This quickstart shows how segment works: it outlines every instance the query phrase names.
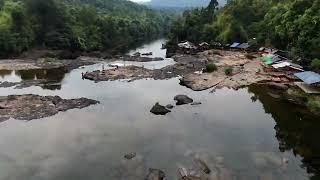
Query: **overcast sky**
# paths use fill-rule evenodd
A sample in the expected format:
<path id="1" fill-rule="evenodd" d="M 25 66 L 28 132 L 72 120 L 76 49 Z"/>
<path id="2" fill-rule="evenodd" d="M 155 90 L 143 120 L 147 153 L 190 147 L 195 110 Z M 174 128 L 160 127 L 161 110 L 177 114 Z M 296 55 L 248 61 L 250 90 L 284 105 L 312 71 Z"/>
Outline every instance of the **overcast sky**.
<path id="1" fill-rule="evenodd" d="M 147 2 L 151 0 L 132 0 L 130 1 L 139 2 Z"/>

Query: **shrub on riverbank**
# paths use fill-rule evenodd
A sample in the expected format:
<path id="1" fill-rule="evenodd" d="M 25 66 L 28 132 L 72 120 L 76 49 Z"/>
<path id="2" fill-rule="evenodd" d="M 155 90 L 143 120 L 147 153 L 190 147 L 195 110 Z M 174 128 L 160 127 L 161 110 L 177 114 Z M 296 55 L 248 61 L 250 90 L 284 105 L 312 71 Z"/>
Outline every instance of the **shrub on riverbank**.
<path id="1" fill-rule="evenodd" d="M 224 71 L 227 76 L 228 76 L 232 75 L 233 71 L 233 68 L 231 67 L 227 67 L 227 69 L 226 67 Z"/>
<path id="2" fill-rule="evenodd" d="M 319 114 L 320 106 L 320 96 L 311 94 L 307 94 L 297 87 L 292 87 L 284 94 L 284 98 L 288 100 L 290 99 L 290 101 L 296 103 L 294 104 L 299 104 L 308 107 L 311 111 L 312 112 L 318 112 L 315 114 Z"/>
<path id="3" fill-rule="evenodd" d="M 301 65 L 310 65 L 311 60 L 320 57 L 319 45 L 320 41 L 319 20 L 319 13 L 320 5 L 319 0 L 271 0 L 267 1 L 259 0 L 229 0 L 225 5 L 220 7 L 217 0 L 211 0 L 209 6 L 205 8 L 196 9 L 185 11 L 182 17 L 177 20 L 173 25 L 170 35 L 170 40 L 174 42 L 189 41 L 196 43 L 204 42 L 220 42 L 224 44 L 235 42 L 249 42 L 251 47 L 270 46 L 290 52 L 292 59 L 301 59 Z"/>
<path id="4" fill-rule="evenodd" d="M 217 70 L 217 66 L 214 64 L 207 64 L 206 67 L 205 72 L 211 73 L 212 72 L 216 71 Z"/>
<path id="5" fill-rule="evenodd" d="M 320 59 L 314 59 L 311 64 L 311 69 L 319 73 L 320 73 Z"/>
<path id="6" fill-rule="evenodd" d="M 310 96 L 308 99 L 308 105 L 313 108 L 318 109 L 320 110 L 320 98 L 317 96 Z"/>

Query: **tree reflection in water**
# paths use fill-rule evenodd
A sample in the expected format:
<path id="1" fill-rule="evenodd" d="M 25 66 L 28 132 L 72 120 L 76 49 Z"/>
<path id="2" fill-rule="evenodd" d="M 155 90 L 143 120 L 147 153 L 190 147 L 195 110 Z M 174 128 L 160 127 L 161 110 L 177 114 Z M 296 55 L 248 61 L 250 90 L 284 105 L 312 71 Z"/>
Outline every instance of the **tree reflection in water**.
<path id="1" fill-rule="evenodd" d="M 276 137 L 279 143 L 279 150 L 282 152 L 292 150 L 295 155 L 300 155 L 302 158 L 302 162 L 308 173 L 313 174 L 313 177 L 310 179 L 320 179 L 320 145 L 319 141 L 320 135 L 320 117 L 315 116 L 311 114 L 303 107 L 291 104 L 283 100 L 275 98 L 271 93 L 274 93 L 269 89 L 260 85 L 249 86 L 248 91 L 255 94 L 251 99 L 254 101 L 259 100 L 263 105 L 264 109 L 266 113 L 271 114 L 276 123 L 275 129 L 276 131 Z"/>
<path id="2" fill-rule="evenodd" d="M 40 86 L 44 89 L 54 90 L 58 90 L 61 89 L 61 82 L 64 78 L 66 73 L 68 73 L 68 71 L 64 68 L 56 68 L 54 69 L 38 69 L 26 70 L 22 70 L 16 71 L 16 75 L 20 76 L 22 80 L 27 81 L 25 80 L 29 80 L 42 79 L 44 80 L 48 83 L 46 83 L 42 86 Z"/>

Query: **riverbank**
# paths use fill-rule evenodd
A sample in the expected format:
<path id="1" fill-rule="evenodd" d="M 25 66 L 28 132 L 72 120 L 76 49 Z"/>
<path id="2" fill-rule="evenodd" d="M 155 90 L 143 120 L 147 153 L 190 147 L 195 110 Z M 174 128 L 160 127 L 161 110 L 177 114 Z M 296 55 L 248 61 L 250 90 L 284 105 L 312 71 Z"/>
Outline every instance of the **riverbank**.
<path id="1" fill-rule="evenodd" d="M 259 83 L 273 82 L 280 86 L 284 83 L 274 82 L 276 79 L 286 78 L 285 84 L 294 88 L 293 82 L 297 79 L 291 73 L 281 72 L 273 72 L 265 71 L 260 59 L 258 53 L 248 53 L 239 51 L 219 50 L 212 49 L 201 52 L 194 55 L 177 53 L 172 56 L 175 64 L 169 65 L 159 69 L 148 69 L 143 66 L 138 66 L 121 64 L 111 65 L 106 69 L 87 72 L 82 75 L 82 78 L 95 81 L 95 82 L 121 80 L 133 81 L 141 79 L 152 79 L 159 80 L 168 79 L 176 77 L 180 77 L 180 84 L 189 88 L 195 91 L 201 91 L 209 89 L 215 90 L 227 87 L 228 88 L 237 89 Z M 83 66 L 99 63 L 124 62 L 150 62 L 163 61 L 163 58 L 141 56 L 139 54 L 133 56 L 127 55 L 110 57 L 109 59 L 102 59 L 98 58 L 81 56 L 73 60 L 61 60 L 50 58 L 42 58 L 35 60 L 26 59 L 4 60 L 0 61 L 0 69 L 11 70 L 49 69 L 63 68 L 67 71 Z M 34 86 L 42 86 L 57 85 L 59 82 L 42 79 L 35 79 L 33 80 L 27 80 L 19 82 L 1 82 L 0 87 L 14 87 L 18 89 Z M 309 99 L 304 106 L 309 108 L 313 113 L 318 111 L 319 96 L 315 95 L 308 95 Z M 211 72 L 206 72 L 207 66 L 215 66 Z M 300 96 L 308 96 L 299 90 Z M 287 98 L 293 101 L 298 98 Z M 295 104 L 302 104 L 301 100 Z"/>
<path id="2" fill-rule="evenodd" d="M 21 85 L 0 88 L 1 97 L 15 96 L 36 95 L 45 102 L 33 103 L 38 98 L 25 99 L 23 110 L 36 109 L 38 104 L 49 102 L 46 96 L 59 97 L 65 100 L 85 98 L 100 101 L 99 105 L 92 106 L 79 110 L 75 109 L 32 121 L 20 121 L 13 118 L 0 124 L 0 139 L 3 149 L 0 154 L 0 180 L 10 177 L 34 179 L 58 178 L 63 179 L 82 177 L 86 179 L 143 179 L 154 177 L 170 179 L 186 178 L 223 179 L 296 179 L 307 180 L 311 171 L 320 166 L 315 158 L 319 155 L 317 139 L 319 132 L 318 116 L 313 116 L 306 107 L 290 103 L 281 96 L 290 88 L 289 83 L 274 83 L 267 85 L 264 81 L 243 87 L 232 88 L 214 86 L 204 91 L 194 91 L 179 84 L 181 78 L 191 74 L 202 76 L 207 75 L 213 81 L 212 75 L 230 78 L 235 78 L 236 73 L 250 71 L 251 63 L 259 62 L 242 56 L 234 58 L 235 66 L 223 61 L 232 58 L 231 52 L 220 51 L 226 56 L 215 57 L 210 60 L 200 54 L 190 55 L 177 53 L 175 59 L 166 59 L 162 61 L 137 62 L 133 61 L 124 61 L 121 56 L 110 59 L 98 59 L 97 64 L 81 67 L 67 72 L 54 69 L 36 69 L 9 71 L 1 71 L 1 80 L 9 83 L 19 83 L 41 79 L 59 82 L 60 88 L 50 89 L 46 87 L 33 85 L 22 89 L 17 88 Z M 98 71 L 112 74 L 104 81 L 100 81 L 82 79 L 81 74 Z M 161 69 L 173 77 L 155 80 Z M 206 68 L 206 64 L 211 64 L 216 61 L 217 70 L 209 73 Z M 132 54 L 138 51 L 142 53 L 151 52 L 149 44 L 138 50 L 131 50 Z M 181 95 L 187 95 L 189 101 L 181 105 L 176 105 Z M 132 76 L 118 78 L 118 72 L 126 72 L 131 70 Z M 225 75 L 225 68 L 232 66 L 232 74 Z M 146 71 L 149 78 L 137 78 Z M 153 51 L 154 58 L 166 52 L 157 53 Z M 264 75 L 262 70 L 255 73 L 250 74 Z M 56 107 L 67 104 L 63 102 Z M 123 78 L 130 78 L 125 80 L 117 81 Z M 162 47 L 160 42 L 156 47 Z M 33 111 L 29 114 L 38 114 Z"/>
<path id="3" fill-rule="evenodd" d="M 291 71 L 267 71 L 265 67 L 263 66 L 258 53 L 248 53 L 240 51 L 221 50 L 211 49 L 193 55 L 187 54 L 175 53 L 172 57 L 176 63 L 159 69 L 150 70 L 143 67 L 131 66 L 123 66 L 105 70 L 98 70 L 85 73 L 83 77 L 96 82 L 114 80 L 126 80 L 131 81 L 148 78 L 155 79 L 167 79 L 175 77 L 180 77 L 180 85 L 186 86 L 194 91 L 201 91 L 209 89 L 216 90 L 214 89 L 228 88 L 235 89 L 235 90 L 255 84 L 273 84 L 269 87 L 276 89 L 281 89 L 283 94 L 290 94 L 289 86 L 295 88 L 294 82 L 298 80 L 293 75 Z M 302 105 L 314 114 L 318 114 L 319 106 L 319 95 L 308 95 L 309 99 L 305 103 L 301 102 L 295 102 L 298 98 L 290 98 L 288 95 L 286 99 L 291 101 L 294 103 Z M 301 96 L 307 96 L 304 92 L 298 91 Z M 213 68 L 209 73 L 207 70 L 210 66 Z"/>

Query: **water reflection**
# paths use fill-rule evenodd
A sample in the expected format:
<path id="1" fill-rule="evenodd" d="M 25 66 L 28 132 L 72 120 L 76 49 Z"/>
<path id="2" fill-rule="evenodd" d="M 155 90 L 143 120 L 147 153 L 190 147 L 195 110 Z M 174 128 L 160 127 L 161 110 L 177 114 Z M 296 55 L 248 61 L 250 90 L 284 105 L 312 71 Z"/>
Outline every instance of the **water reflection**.
<path id="1" fill-rule="evenodd" d="M 12 71 L 10 70 L 0 70 L 0 77 L 4 78 L 9 75 L 11 75 Z"/>
<path id="2" fill-rule="evenodd" d="M 249 92 L 254 92 L 254 99 L 258 99 L 262 103 L 266 113 L 271 114 L 277 125 L 273 128 L 276 130 L 276 137 L 279 142 L 279 150 L 283 152 L 292 150 L 294 154 L 302 157 L 303 166 L 307 169 L 308 173 L 312 173 L 315 174 L 313 178 L 317 179 L 320 178 L 320 145 L 319 141 L 320 133 L 320 117 L 312 116 L 308 112 L 304 112 L 303 108 L 298 106 L 293 105 L 276 99 L 270 96 L 269 91 L 265 87 L 261 86 L 249 86 Z"/>
<path id="3" fill-rule="evenodd" d="M 35 85 L 39 85 L 44 89 L 54 90 L 58 90 L 61 89 L 61 83 L 67 73 L 69 73 L 67 69 L 65 68 L 55 68 L 53 69 L 41 69 L 19 70 L 15 71 L 9 70 L 4 70 L 0 71 L 1 75 L 0 81 L 1 79 L 2 83 L 3 81 L 14 82 L 21 82 L 22 88 L 27 87 Z"/>
<path id="4" fill-rule="evenodd" d="M 221 89 L 213 93 L 208 91 L 196 92 L 179 85 L 179 80 L 175 78 L 168 80 L 140 80 L 129 83 L 118 81 L 96 83 L 88 80 L 81 80 L 81 73 L 101 68 L 102 63 L 73 70 L 69 73 L 62 69 L 10 72 L 4 72 L 2 77 L 6 78 L 14 76 L 23 80 L 48 79 L 58 82 L 59 90 L 53 91 L 34 86 L 23 89 L 0 88 L 0 95 L 21 94 L 57 95 L 66 98 L 86 97 L 99 100 L 101 104 L 83 109 L 63 112 L 51 117 L 27 122 L 11 120 L 0 123 L 0 180 L 18 180 L 22 179 L 43 180 L 67 180 L 71 179 L 86 180 L 106 179 L 111 180 L 123 179 L 128 180 L 144 179 L 148 168 L 159 168 L 166 172 L 168 179 L 176 179 L 177 168 L 181 166 L 189 167 L 194 156 L 201 156 L 214 171 L 223 175 L 221 179 L 227 179 L 260 180 L 264 179 L 295 180 L 305 180 L 310 179 L 305 169 L 300 166 L 305 166 L 308 172 L 317 174 L 312 178 L 317 178 L 319 173 L 319 165 L 316 160 L 319 150 L 319 146 L 315 140 L 319 135 L 320 126 L 317 118 L 307 116 L 296 107 L 271 97 L 265 89 L 260 87 L 251 87 L 238 90 Z M 172 112 L 163 117 L 155 116 L 149 112 L 151 107 L 157 102 L 164 104 L 174 104 L 173 97 L 178 94 L 186 94 L 196 101 L 201 101 L 203 105 L 195 106 L 186 105 L 174 108 Z M 137 158 L 130 162 L 123 160 L 123 155 L 129 152 L 137 152 Z M 148 63 L 144 67 L 157 68 L 163 65 Z M 288 158 L 290 162 L 286 165 L 282 164 L 283 157 Z"/>
<path id="5" fill-rule="evenodd" d="M 49 81 L 61 82 L 65 76 L 66 72 L 67 73 L 69 72 L 64 68 L 57 68 L 53 69 L 38 69 L 26 70 L 22 70 L 16 71 L 16 74 L 21 77 L 22 80 L 30 80 L 41 79 L 45 79 Z"/>

